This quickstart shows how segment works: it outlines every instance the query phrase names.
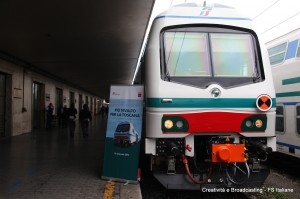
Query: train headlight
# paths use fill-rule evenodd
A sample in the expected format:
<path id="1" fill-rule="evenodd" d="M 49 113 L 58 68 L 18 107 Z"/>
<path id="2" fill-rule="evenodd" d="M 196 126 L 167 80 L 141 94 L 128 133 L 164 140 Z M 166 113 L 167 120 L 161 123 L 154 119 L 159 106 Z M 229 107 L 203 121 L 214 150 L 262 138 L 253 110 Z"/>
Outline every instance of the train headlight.
<path id="1" fill-rule="evenodd" d="M 173 126 L 174 125 L 172 121 L 170 120 L 166 120 L 164 123 L 165 128 L 167 129 L 171 129 Z"/>
<path id="2" fill-rule="evenodd" d="M 253 124 L 252 120 L 246 120 L 245 124 L 247 128 L 248 127 L 249 128 L 253 126 Z"/>
<path id="3" fill-rule="evenodd" d="M 187 120 L 183 117 L 176 115 L 164 115 L 161 121 L 161 129 L 164 133 L 165 132 L 171 133 L 169 132 L 176 133 L 183 133 L 188 131 L 188 124 Z"/>
<path id="4" fill-rule="evenodd" d="M 258 114 L 260 115 L 253 115 L 245 118 L 242 123 L 241 125 L 241 129 L 244 133 L 245 132 L 265 131 L 267 127 L 267 119 L 266 115 L 262 114 Z"/>
<path id="5" fill-rule="evenodd" d="M 255 121 L 255 125 L 257 128 L 261 128 L 263 125 L 263 124 L 262 120 L 258 119 Z"/>
<path id="6" fill-rule="evenodd" d="M 182 128 L 184 124 L 182 120 L 178 120 L 175 125 L 176 125 L 177 128 L 181 129 Z"/>

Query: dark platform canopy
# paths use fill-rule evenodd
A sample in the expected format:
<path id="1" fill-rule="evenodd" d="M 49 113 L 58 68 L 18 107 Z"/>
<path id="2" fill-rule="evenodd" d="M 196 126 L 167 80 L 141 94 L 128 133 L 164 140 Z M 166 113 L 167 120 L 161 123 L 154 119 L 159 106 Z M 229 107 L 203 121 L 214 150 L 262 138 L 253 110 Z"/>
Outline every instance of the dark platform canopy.
<path id="1" fill-rule="evenodd" d="M 33 70 L 39 70 L 53 77 L 73 84 L 98 96 L 107 98 L 109 95 L 110 84 L 131 84 L 137 62 L 142 45 L 147 26 L 155 0 L 62 0 L 47 0 L 43 1 L 37 0 L 1 0 L 0 5 L 0 56 L 3 58 L 21 61 L 20 63 L 26 63 L 26 67 Z"/>

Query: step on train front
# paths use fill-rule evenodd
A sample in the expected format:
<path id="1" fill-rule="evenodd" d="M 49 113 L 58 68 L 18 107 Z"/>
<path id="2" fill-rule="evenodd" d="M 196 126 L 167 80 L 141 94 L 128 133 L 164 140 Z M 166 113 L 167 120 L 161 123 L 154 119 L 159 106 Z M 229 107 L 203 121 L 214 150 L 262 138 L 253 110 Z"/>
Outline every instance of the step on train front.
<path id="1" fill-rule="evenodd" d="M 188 4 L 187 5 L 174 7 L 157 16 L 153 22 L 144 56 L 144 64 L 146 103 L 146 128 L 145 151 L 151 158 L 150 167 L 155 177 L 168 189 L 189 189 L 235 187 L 254 187 L 262 185 L 269 173 L 269 169 L 262 164 L 270 153 L 276 149 L 275 126 L 275 111 L 276 103 L 272 77 L 266 50 L 252 26 L 251 20 L 238 14 L 235 9 L 224 6 L 200 6 Z"/>

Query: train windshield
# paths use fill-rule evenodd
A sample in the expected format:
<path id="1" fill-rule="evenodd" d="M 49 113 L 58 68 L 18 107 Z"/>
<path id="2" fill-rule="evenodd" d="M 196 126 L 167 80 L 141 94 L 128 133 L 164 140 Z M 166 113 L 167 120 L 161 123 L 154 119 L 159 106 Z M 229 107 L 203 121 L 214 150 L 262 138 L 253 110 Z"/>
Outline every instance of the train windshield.
<path id="1" fill-rule="evenodd" d="M 130 124 L 119 124 L 116 129 L 116 132 L 128 132 L 130 128 Z"/>
<path id="2" fill-rule="evenodd" d="M 165 80 L 196 84 L 198 86 L 206 86 L 211 82 L 218 82 L 224 87 L 237 85 L 252 82 L 256 82 L 260 77 L 256 59 L 257 59 L 255 47 L 252 34 L 242 32 L 217 32 L 175 31 L 170 30 L 163 33 L 164 57 L 163 63 L 164 67 L 164 78 Z"/>

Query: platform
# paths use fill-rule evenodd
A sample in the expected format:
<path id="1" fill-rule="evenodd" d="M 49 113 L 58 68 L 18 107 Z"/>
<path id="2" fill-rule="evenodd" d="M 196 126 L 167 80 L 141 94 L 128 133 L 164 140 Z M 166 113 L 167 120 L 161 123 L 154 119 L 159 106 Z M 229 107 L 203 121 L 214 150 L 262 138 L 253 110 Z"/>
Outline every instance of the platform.
<path id="1" fill-rule="evenodd" d="M 13 199 L 27 199 L 31 198 L 40 199 L 65 199 L 69 198 L 76 199 L 88 198 L 125 199 L 133 198 L 135 199 L 142 198 L 139 184 L 129 184 L 118 182 L 112 182 L 101 179 L 102 166 L 103 160 L 106 129 L 106 120 L 100 116 L 95 116 L 91 123 L 89 137 L 84 139 L 81 135 L 81 131 L 80 126 L 77 121 L 74 140 L 69 137 L 68 128 L 63 128 L 55 127 L 50 130 L 41 129 L 28 133 L 16 136 L 6 139 L 0 140 L 0 198 Z"/>

